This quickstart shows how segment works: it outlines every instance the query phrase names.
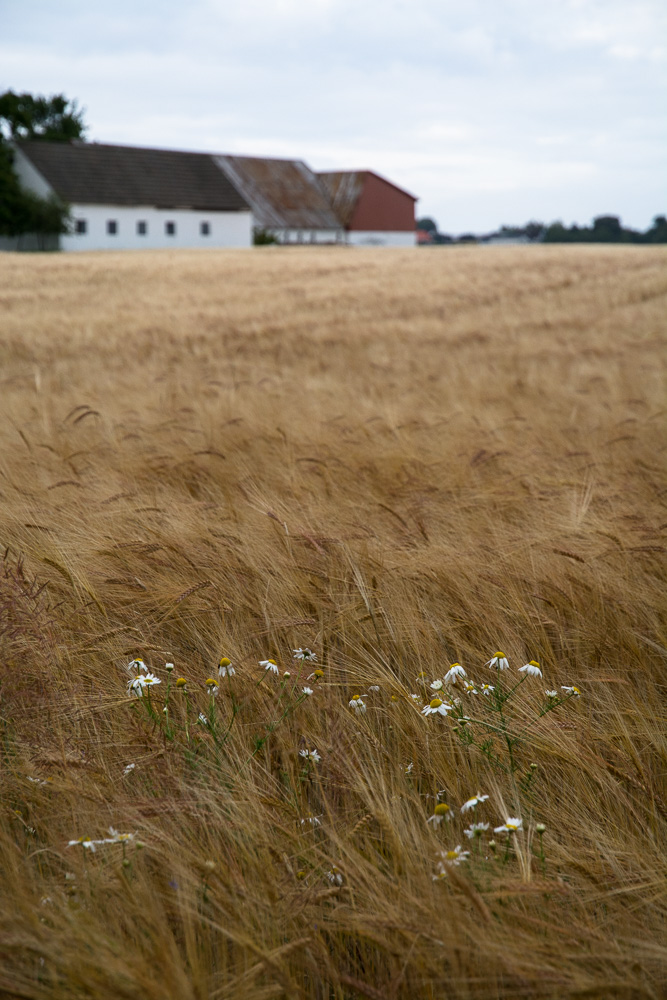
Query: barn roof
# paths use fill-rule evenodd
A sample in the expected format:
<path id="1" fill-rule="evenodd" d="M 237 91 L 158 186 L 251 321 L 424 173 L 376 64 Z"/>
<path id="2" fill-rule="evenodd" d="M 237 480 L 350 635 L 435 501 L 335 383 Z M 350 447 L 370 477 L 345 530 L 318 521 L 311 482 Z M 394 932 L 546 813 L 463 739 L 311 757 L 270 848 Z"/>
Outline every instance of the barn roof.
<path id="1" fill-rule="evenodd" d="M 268 229 L 313 229 L 340 230 L 341 225 L 317 176 L 303 161 L 227 155 L 216 156 L 217 162 L 251 206 L 257 223 L 260 227 Z"/>
<path id="2" fill-rule="evenodd" d="M 243 210 L 249 207 L 243 197 L 218 166 L 212 154 L 79 142 L 18 141 L 15 145 L 21 150 L 61 199 L 70 203 L 149 206 L 173 209 L 179 208 L 206 211 L 226 211 Z"/>
<path id="3" fill-rule="evenodd" d="M 417 198 L 408 192 L 372 171 L 366 170 L 362 171 L 340 171 L 318 172 L 318 176 L 327 193 L 335 212 L 345 227 L 350 227 L 355 209 L 361 196 L 366 178 L 371 175 L 377 178 L 413 200 L 417 202 Z"/>

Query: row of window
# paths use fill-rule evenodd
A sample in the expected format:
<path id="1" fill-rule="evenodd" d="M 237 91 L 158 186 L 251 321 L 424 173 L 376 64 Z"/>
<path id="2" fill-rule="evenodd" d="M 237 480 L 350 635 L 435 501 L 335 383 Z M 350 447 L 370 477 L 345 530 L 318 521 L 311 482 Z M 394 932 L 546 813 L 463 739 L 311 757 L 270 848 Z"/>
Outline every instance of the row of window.
<path id="1" fill-rule="evenodd" d="M 82 235 L 87 234 L 88 230 L 88 220 L 84 219 L 77 219 L 75 222 L 75 233 Z M 110 219 L 106 223 L 106 231 L 107 235 L 114 236 L 119 233 L 118 221 Z M 148 223 L 144 220 L 140 220 L 136 222 L 136 235 L 145 237 L 148 233 Z M 168 221 L 164 223 L 164 231 L 167 236 L 176 236 L 176 223 L 172 221 Z M 199 228 L 201 236 L 209 236 L 211 231 L 209 222 L 202 221 Z"/>

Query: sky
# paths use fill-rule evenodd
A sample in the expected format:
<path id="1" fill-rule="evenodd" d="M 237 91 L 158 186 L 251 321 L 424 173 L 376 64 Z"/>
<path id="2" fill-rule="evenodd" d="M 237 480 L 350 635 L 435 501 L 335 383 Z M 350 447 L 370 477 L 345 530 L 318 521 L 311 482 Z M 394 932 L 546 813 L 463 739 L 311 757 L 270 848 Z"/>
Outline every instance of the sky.
<path id="1" fill-rule="evenodd" d="M 433 217 L 441 231 L 453 234 L 490 232 L 500 226 L 537 221 L 588 224 L 595 215 L 620 214 L 625 225 L 645 230 L 656 214 L 667 214 L 667 7 L 662 0 L 188 0 L 0 0 L 0 92 L 63 93 L 84 108 L 89 140 L 176 149 L 299 158 L 316 170 L 372 169 L 419 197 L 416 215 Z"/>

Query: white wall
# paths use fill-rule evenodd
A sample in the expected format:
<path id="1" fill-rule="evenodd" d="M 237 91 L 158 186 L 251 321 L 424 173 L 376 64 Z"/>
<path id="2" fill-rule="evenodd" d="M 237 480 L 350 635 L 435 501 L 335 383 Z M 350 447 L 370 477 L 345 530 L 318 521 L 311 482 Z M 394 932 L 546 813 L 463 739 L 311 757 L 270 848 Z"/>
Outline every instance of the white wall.
<path id="1" fill-rule="evenodd" d="M 252 243 L 252 216 L 250 211 L 220 212 L 157 209 L 150 207 L 135 207 L 73 204 L 70 209 L 74 227 L 77 220 L 85 220 L 87 230 L 85 234 L 72 233 L 61 237 L 61 248 L 67 251 L 84 250 L 216 247 L 250 247 Z M 147 223 L 147 235 L 138 235 L 137 224 L 140 220 Z M 113 236 L 107 232 L 107 223 L 112 220 L 117 223 L 117 233 Z M 201 222 L 209 222 L 210 236 L 201 235 L 200 226 Z M 175 235 L 166 235 L 166 222 L 174 223 Z"/>
<path id="2" fill-rule="evenodd" d="M 376 246 L 409 247 L 415 246 L 417 242 L 416 231 L 348 231 L 346 234 L 346 240 L 349 245 L 358 246 Z"/>

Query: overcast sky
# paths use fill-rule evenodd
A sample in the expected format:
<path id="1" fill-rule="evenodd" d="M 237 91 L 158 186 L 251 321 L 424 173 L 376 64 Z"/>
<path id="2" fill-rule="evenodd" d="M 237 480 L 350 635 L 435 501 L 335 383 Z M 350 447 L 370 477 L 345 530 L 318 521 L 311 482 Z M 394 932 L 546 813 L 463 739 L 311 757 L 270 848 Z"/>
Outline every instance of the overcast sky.
<path id="1" fill-rule="evenodd" d="M 432 216 L 444 232 L 489 231 L 501 225 L 536 220 L 588 223 L 595 214 L 620 214 L 625 224 L 645 229 L 655 214 L 667 214 L 667 6 L 663 0 L 189 0 L 0 0 L 0 90 L 65 95 L 84 106 L 90 140 L 160 147 L 303 158 L 315 169 L 372 169 L 419 196 L 417 214 Z"/>

